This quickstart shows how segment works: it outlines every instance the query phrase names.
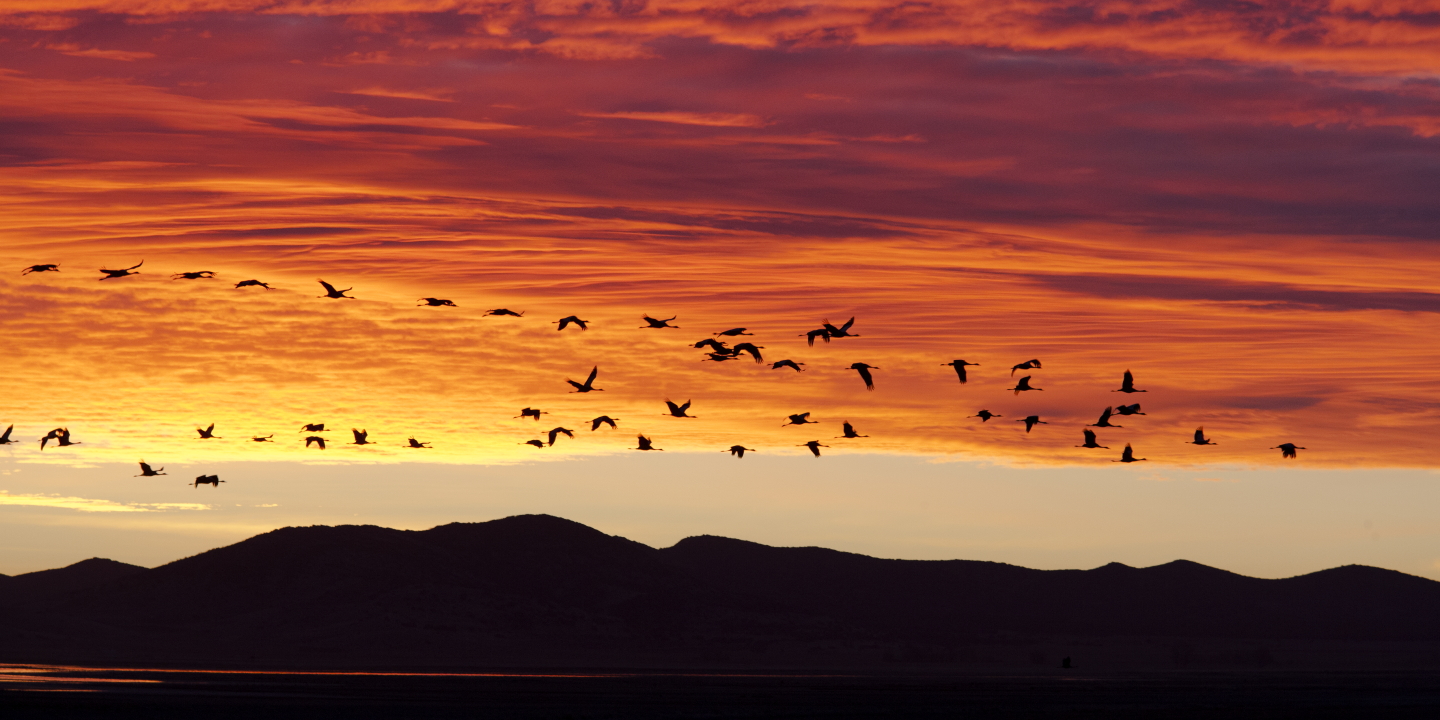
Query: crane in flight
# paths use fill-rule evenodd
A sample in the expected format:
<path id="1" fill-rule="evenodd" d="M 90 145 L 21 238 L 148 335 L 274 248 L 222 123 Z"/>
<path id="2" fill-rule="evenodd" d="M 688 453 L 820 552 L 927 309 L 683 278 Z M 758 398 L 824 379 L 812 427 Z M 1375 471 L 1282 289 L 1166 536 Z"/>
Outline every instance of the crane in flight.
<path id="1" fill-rule="evenodd" d="M 168 474 L 163 472 L 164 466 L 157 469 L 152 468 L 152 466 L 142 460 L 139 464 L 142 473 L 133 477 L 151 477 L 163 475 L 167 475 Z"/>
<path id="2" fill-rule="evenodd" d="M 830 323 L 828 319 L 822 322 L 822 326 L 830 336 L 834 338 L 853 337 L 859 337 L 861 336 L 849 332 L 855 321 L 855 317 L 852 316 L 849 320 L 842 325 L 838 327 Z"/>
<path id="3" fill-rule="evenodd" d="M 13 431 L 14 425 L 10 424 L 0 436 L 0 445 L 6 445 L 18 442 L 10 438 Z"/>
<path id="4" fill-rule="evenodd" d="M 668 319 L 658 319 L 645 315 L 641 318 L 648 324 L 639 329 L 679 329 L 678 326 L 669 325 L 670 322 L 675 320 L 679 316 L 674 316 Z"/>
<path id="5" fill-rule="evenodd" d="M 563 434 L 569 438 L 574 439 L 574 434 L 572 430 L 562 427 L 558 427 L 551 429 L 548 433 L 548 445 L 553 446 L 557 438 L 561 434 Z"/>
<path id="6" fill-rule="evenodd" d="M 983 408 L 982 410 L 978 411 L 976 415 L 970 417 L 979 417 L 984 422 L 988 422 L 989 419 L 993 418 L 1004 417 L 993 413 Z"/>
<path id="7" fill-rule="evenodd" d="M 852 369 L 857 371 L 868 390 L 874 391 L 874 383 L 870 370 L 880 368 L 861 362 L 856 362 L 845 369 Z"/>
<path id="8" fill-rule="evenodd" d="M 763 359 L 760 351 L 765 346 L 757 346 L 752 343 L 746 342 L 739 343 L 732 349 L 731 354 L 738 356 L 741 352 L 747 352 L 751 354 L 757 364 L 763 362 Z"/>
<path id="9" fill-rule="evenodd" d="M 581 319 L 574 315 L 570 315 L 557 321 L 554 324 L 558 324 L 557 331 L 562 331 L 570 324 L 575 324 L 583 331 L 588 329 L 588 321 Z"/>
<path id="10" fill-rule="evenodd" d="M 606 415 L 602 415 L 591 420 L 591 426 L 592 432 L 598 429 L 601 424 L 608 424 L 613 429 L 617 429 L 617 420 Z"/>
<path id="11" fill-rule="evenodd" d="M 201 475 L 196 478 L 194 484 L 197 489 L 200 484 L 208 484 L 213 486 L 218 490 L 218 484 L 226 481 L 218 479 L 218 475 Z"/>
<path id="12" fill-rule="evenodd" d="M 1123 373 L 1122 383 L 1122 387 L 1111 392 L 1133 393 L 1138 392 L 1149 392 L 1145 390 L 1137 390 L 1134 386 L 1134 380 L 1132 372 L 1128 369 Z"/>
<path id="13" fill-rule="evenodd" d="M 1038 391 L 1043 391 L 1043 389 L 1030 386 L 1031 376 L 1022 376 L 1014 388 L 1009 388 L 1011 391 L 1012 389 L 1017 397 L 1020 392 L 1033 390 Z"/>
<path id="14" fill-rule="evenodd" d="M 407 443 L 404 447 L 414 449 L 430 449 L 431 446 L 429 442 L 421 442 L 413 437 L 409 437 Z"/>
<path id="15" fill-rule="evenodd" d="M 122 269 L 108 269 L 102 268 L 98 270 L 106 276 L 99 279 L 101 281 L 119 278 L 141 273 L 135 272 L 138 268 L 142 266 L 144 261 L 143 260 L 137 265 Z"/>
<path id="16" fill-rule="evenodd" d="M 354 440 L 351 444 L 356 445 L 361 445 L 376 444 L 368 441 L 368 431 L 364 429 L 353 429 L 351 430 Z"/>
<path id="17" fill-rule="evenodd" d="M 545 414 L 549 414 L 548 412 L 537 409 L 527 407 L 522 409 L 521 414 L 514 418 L 525 418 L 527 417 L 532 418 L 537 421 L 540 419 L 540 415 Z"/>
<path id="18" fill-rule="evenodd" d="M 842 436 L 836 439 L 852 439 L 870 437 L 867 435 L 862 435 L 858 434 L 853 425 L 848 421 L 843 422 Z"/>
<path id="19" fill-rule="evenodd" d="M 743 458 L 746 451 L 754 452 L 754 449 L 747 448 L 741 445 L 734 445 L 729 448 L 727 452 L 738 458 Z"/>
<path id="20" fill-rule="evenodd" d="M 310 436 L 305 439 L 305 447 L 308 448 L 313 444 L 318 445 L 320 450 L 326 450 L 326 442 L 323 437 L 315 436 Z"/>
<path id="21" fill-rule="evenodd" d="M 266 283 L 256 279 L 250 279 L 248 280 L 244 280 L 237 283 L 233 286 L 237 289 L 245 287 L 262 287 L 268 290 L 272 288 Z"/>
<path id="22" fill-rule="evenodd" d="M 458 307 L 452 300 L 432 297 L 427 297 L 418 299 L 417 307 L 421 306 L 440 307 Z"/>
<path id="23" fill-rule="evenodd" d="M 525 311 L 516 312 L 505 308 L 488 310 L 483 316 L 502 316 L 523 317 Z"/>
<path id="24" fill-rule="evenodd" d="M 583 384 L 574 381 L 567 378 L 566 382 L 576 389 L 571 393 L 586 393 L 594 391 L 603 391 L 603 389 L 593 387 L 593 383 L 598 375 L 598 365 L 593 367 L 586 380 Z"/>
<path id="25" fill-rule="evenodd" d="M 804 371 L 802 367 L 799 367 L 806 363 L 798 363 L 789 359 L 777 361 L 772 364 L 772 369 L 779 369 L 784 367 L 788 367 L 798 372 Z"/>
<path id="26" fill-rule="evenodd" d="M 726 354 L 734 354 L 734 351 L 729 348 L 724 342 L 711 338 L 706 338 L 697 342 L 692 346 L 696 349 L 701 349 L 709 347 L 713 353 Z"/>
<path id="27" fill-rule="evenodd" d="M 683 405 L 677 405 L 666 398 L 665 402 L 668 408 L 668 415 L 681 418 L 693 418 L 696 416 L 690 416 L 685 413 L 691 405 L 691 401 L 687 400 Z"/>
<path id="28" fill-rule="evenodd" d="M 1282 450 L 1282 458 L 1289 459 L 1293 459 L 1297 458 L 1297 450 L 1306 448 L 1288 442 L 1269 449 L 1278 449 Z"/>
<path id="29" fill-rule="evenodd" d="M 1122 456 L 1120 460 L 1112 461 L 1126 463 L 1149 460 L 1146 458 L 1138 458 L 1134 457 L 1134 453 L 1130 443 L 1128 443 L 1122 452 Z"/>
<path id="30" fill-rule="evenodd" d="M 300 432 L 326 432 L 325 423 L 310 423 L 302 425 Z"/>
<path id="31" fill-rule="evenodd" d="M 663 449 L 654 447 L 651 439 L 643 435 L 637 435 L 638 447 L 632 449 L 636 450 L 649 451 L 653 450 L 658 451 L 663 451 Z"/>
<path id="32" fill-rule="evenodd" d="M 213 436 L 215 425 L 216 424 L 212 423 L 206 428 L 196 428 L 196 430 L 199 435 L 199 439 L 221 439 L 220 436 Z"/>
<path id="33" fill-rule="evenodd" d="M 1013 377 L 1016 371 L 1019 370 L 1042 369 L 1041 361 L 1038 359 L 1032 359 L 1012 366 L 1012 371 L 1011 376 Z"/>
<path id="34" fill-rule="evenodd" d="M 1217 445 L 1212 440 L 1205 437 L 1203 426 L 1196 429 L 1194 433 L 1193 439 L 1190 444 L 1203 445 Z"/>
<path id="35" fill-rule="evenodd" d="M 1075 447 L 1090 448 L 1098 448 L 1109 449 L 1108 446 L 1098 446 L 1096 432 L 1087 428 L 1082 431 L 1084 435 L 1084 443 Z"/>
<path id="36" fill-rule="evenodd" d="M 1124 426 L 1113 425 L 1110 421 L 1110 419 L 1113 415 L 1113 408 L 1107 406 L 1100 416 L 1096 423 L 1089 426 L 1092 427 L 1112 427 L 1119 428 Z"/>
<path id="37" fill-rule="evenodd" d="M 327 294 L 318 297 L 334 299 L 356 299 L 345 294 L 353 290 L 353 287 L 342 290 L 338 290 L 332 285 L 322 279 L 316 280 L 322 285 Z"/>
<path id="38" fill-rule="evenodd" d="M 791 425 L 818 424 L 818 421 L 813 421 L 808 419 L 810 412 L 806 412 L 804 413 L 792 414 L 788 416 L 789 421 L 781 426 L 784 427 Z"/>
<path id="39" fill-rule="evenodd" d="M 800 335 L 807 338 L 807 346 L 813 347 L 816 338 L 821 338 L 824 342 L 829 343 L 831 338 L 830 332 L 824 328 L 819 328 Z"/>
<path id="40" fill-rule="evenodd" d="M 819 448 L 822 447 L 831 447 L 823 444 L 816 440 L 812 440 L 798 446 L 809 448 L 812 453 L 815 457 L 820 457 L 821 455 Z"/>
<path id="41" fill-rule="evenodd" d="M 1116 413 L 1123 416 L 1136 415 L 1145 415 L 1146 413 L 1140 411 L 1142 406 L 1139 403 L 1135 403 L 1130 405 L 1124 405 L 1116 406 L 1115 409 Z"/>
<path id="42" fill-rule="evenodd" d="M 211 279 L 215 277 L 215 271 L 196 271 L 192 272 L 188 272 L 176 273 L 172 275 L 172 280 L 178 280 L 183 279 L 187 280 L 204 279 Z"/>
<path id="43" fill-rule="evenodd" d="M 1026 433 L 1029 434 L 1035 424 L 1048 424 L 1048 422 L 1040 420 L 1039 415 L 1032 415 L 1016 421 L 1017 422 L 1023 422 L 1025 425 Z"/>
<path id="44" fill-rule="evenodd" d="M 273 442 L 273 434 L 265 436 L 252 436 L 251 440 L 254 442 Z"/>
<path id="45" fill-rule="evenodd" d="M 959 383 L 964 384 L 968 382 L 966 366 L 979 366 L 979 363 L 971 363 L 961 359 L 956 359 L 949 363 L 942 364 L 942 366 L 949 366 L 953 367 L 958 377 Z"/>
<path id="46" fill-rule="evenodd" d="M 747 328 L 735 328 L 715 333 L 713 334 L 717 337 L 753 336 L 753 333 L 744 332 Z"/>
<path id="47" fill-rule="evenodd" d="M 37 272 L 59 272 L 58 264 L 38 264 L 36 265 L 28 266 L 21 271 L 21 275 L 25 275 Z"/>

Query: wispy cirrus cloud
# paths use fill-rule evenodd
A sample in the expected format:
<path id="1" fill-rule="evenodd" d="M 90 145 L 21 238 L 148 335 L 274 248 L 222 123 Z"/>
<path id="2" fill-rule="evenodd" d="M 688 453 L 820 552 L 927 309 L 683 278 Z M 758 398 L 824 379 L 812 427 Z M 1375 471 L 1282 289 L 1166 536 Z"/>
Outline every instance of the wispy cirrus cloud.
<path id="1" fill-rule="evenodd" d="M 11 494 L 5 491 L 0 491 L 0 505 L 43 507 L 73 510 L 90 513 L 115 513 L 160 512 L 171 510 L 211 510 L 211 505 L 193 503 L 127 503 L 108 500 L 44 494 Z"/>

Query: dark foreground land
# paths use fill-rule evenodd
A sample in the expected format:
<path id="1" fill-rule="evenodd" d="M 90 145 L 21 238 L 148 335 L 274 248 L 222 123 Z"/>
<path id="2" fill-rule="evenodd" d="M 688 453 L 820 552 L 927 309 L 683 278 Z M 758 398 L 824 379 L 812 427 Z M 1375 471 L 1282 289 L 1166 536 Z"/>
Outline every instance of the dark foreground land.
<path id="1" fill-rule="evenodd" d="M 599 673 L 419 675 L 314 674 L 14 667 L 0 667 L 0 716 L 7 718 L 515 718 L 630 719 L 667 718 L 1328 718 L 1432 718 L 1440 716 L 1440 675 L 1433 673 L 1209 672 L 1181 673 L 1087 674 L 1083 669 L 1004 675 L 774 675 Z"/>

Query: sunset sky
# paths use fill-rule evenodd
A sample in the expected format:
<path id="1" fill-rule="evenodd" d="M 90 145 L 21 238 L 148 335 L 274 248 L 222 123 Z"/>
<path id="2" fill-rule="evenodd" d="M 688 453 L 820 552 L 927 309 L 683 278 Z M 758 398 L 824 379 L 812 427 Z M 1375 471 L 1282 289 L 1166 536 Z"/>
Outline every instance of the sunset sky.
<path id="1" fill-rule="evenodd" d="M 819 545 L 889 557 L 993 560 L 1045 568 L 1194 561 L 1270 578 L 1360 562 L 1440 579 L 1440 195 L 1440 9 L 1433 0 L 950 1 L 6 0 L 0 11 L 0 430 L 13 422 L 16 444 L 0 447 L 0 574 L 42 570 L 98 555 L 149 567 L 285 525 L 363 523 L 415 529 L 522 513 L 552 513 L 657 546 L 707 532 L 780 545 Z M 735 326 L 748 328 L 767 361 L 706 362 L 694 342 Z M 1075 448 L 1105 407 L 1135 402 L 1145 411 L 1097 432 L 1103 449 Z M 804 332 L 853 317 L 855 337 L 807 346 Z M 81 445 L 39 451 L 38 438 L 63 425 Z M 304 448 L 301 425 L 326 422 L 329 449 Z M 541 450 L 522 444 L 559 425 L 577 433 Z M 693 401 L 693 419 L 664 417 L 664 400 Z M 139 275 L 100 282 L 98 269 L 140 264 Z M 324 299 L 317 277 L 351 290 L 354 300 Z M 848 365 L 878 365 L 872 393 Z M 568 393 L 596 365 L 598 393 Z M 350 428 L 367 428 L 377 446 L 349 447 Z M 977 361 L 964 385 L 943 362 Z M 557 333 L 554 321 L 574 313 L 591 324 Z M 803 411 L 821 424 L 781 428 L 787 415 Z M 1145 393 L 1115 393 L 1127 368 Z M 199 474 L 220 474 L 220 489 L 188 485 Z M 621 425 L 592 432 L 588 420 L 605 413 Z M 1286 441 L 1305 447 L 1293 461 L 1271 448 Z M 170 474 L 135 478 L 142 458 Z M 647 313 L 681 329 L 640 329 Z M 541 422 L 514 418 L 524 406 L 546 410 Z M 458 307 L 417 307 L 423 297 L 450 298 Z M 1200 425 L 1218 445 L 1185 444 Z M 665 452 L 633 452 L 639 432 Z M 869 438 L 835 439 L 846 420 Z M 738 461 L 722 451 L 735 443 L 757 450 Z M 1127 442 L 1145 462 L 1115 463 Z M 206 270 L 215 279 L 171 280 L 171 274 Z M 1010 374 L 1011 366 L 1035 357 L 1044 368 Z M 1009 391 L 1027 373 L 1040 392 Z M 788 357 L 806 370 L 770 369 Z M 19 274 L 47 262 L 61 271 Z M 826 443 L 816 459 L 800 443 Z"/>

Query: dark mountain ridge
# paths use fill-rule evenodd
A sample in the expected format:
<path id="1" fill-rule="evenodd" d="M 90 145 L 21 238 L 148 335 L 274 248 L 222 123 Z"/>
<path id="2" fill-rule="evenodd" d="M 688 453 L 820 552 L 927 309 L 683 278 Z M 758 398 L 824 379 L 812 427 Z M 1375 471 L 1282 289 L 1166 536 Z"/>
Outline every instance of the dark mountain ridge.
<path id="1" fill-rule="evenodd" d="M 1115 563 L 1091 570 L 1035 570 L 994 562 L 889 560 L 813 547 L 784 549 L 709 535 L 689 538 L 660 550 L 556 517 L 533 515 L 407 531 L 368 526 L 283 528 L 150 570 L 94 558 L 65 568 L 0 579 L 0 608 L 28 621 L 0 630 L 0 661 L 127 662 L 490 666 L 865 665 L 907 658 L 938 662 L 984 662 L 998 650 L 1123 638 L 1132 646 L 1194 642 L 1251 646 L 1256 642 L 1401 644 L 1432 653 L 1440 639 L 1440 583 L 1392 571 L 1353 565 L 1281 580 L 1255 579 L 1181 560 L 1145 569 Z"/>

